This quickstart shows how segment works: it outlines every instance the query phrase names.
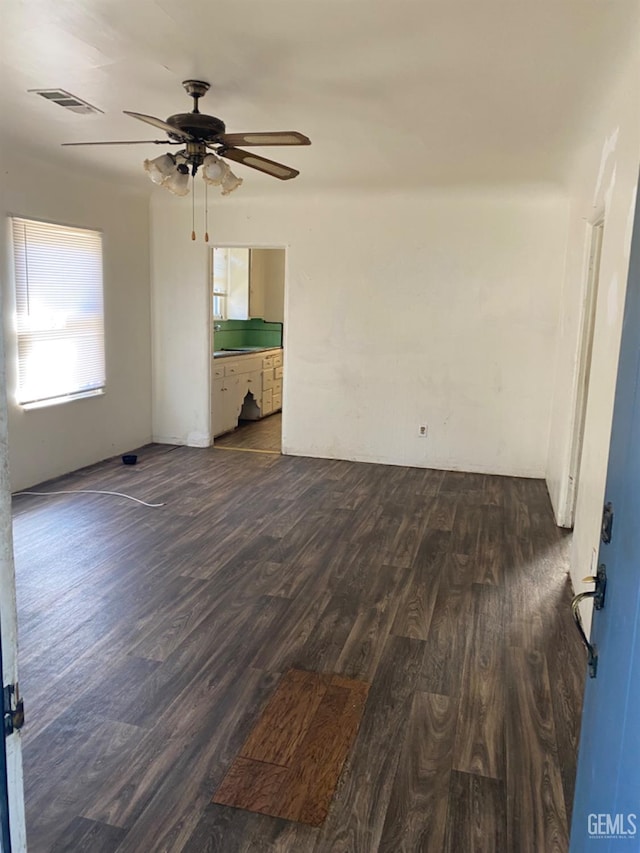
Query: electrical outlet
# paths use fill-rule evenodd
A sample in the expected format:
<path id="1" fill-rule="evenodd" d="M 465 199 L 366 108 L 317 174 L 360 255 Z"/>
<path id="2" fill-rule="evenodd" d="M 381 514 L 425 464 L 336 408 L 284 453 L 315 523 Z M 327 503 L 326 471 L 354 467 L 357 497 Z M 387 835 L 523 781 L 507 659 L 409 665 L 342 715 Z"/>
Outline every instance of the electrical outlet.
<path id="1" fill-rule="evenodd" d="M 425 424 L 420 424 L 418 430 L 418 435 L 421 437 L 427 437 L 428 433 L 428 426 Z"/>

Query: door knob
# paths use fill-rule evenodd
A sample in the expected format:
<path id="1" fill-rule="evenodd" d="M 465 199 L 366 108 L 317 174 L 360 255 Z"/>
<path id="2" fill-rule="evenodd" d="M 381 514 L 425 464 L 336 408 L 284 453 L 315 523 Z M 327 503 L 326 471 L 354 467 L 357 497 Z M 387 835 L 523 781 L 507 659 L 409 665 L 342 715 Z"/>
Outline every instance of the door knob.
<path id="1" fill-rule="evenodd" d="M 577 594 L 572 600 L 571 607 L 573 619 L 582 641 L 587 651 L 587 657 L 588 669 L 590 677 L 595 678 L 597 673 L 598 654 L 595 645 L 591 644 L 584 630 L 579 609 L 580 603 L 588 598 L 592 598 L 594 602 L 594 609 L 601 610 L 604 606 L 607 580 L 606 573 L 606 566 L 602 563 L 598 568 L 596 576 L 587 576 L 582 582 L 595 582 L 595 589 Z"/>
<path id="2" fill-rule="evenodd" d="M 595 591 L 588 591 L 576 595 L 572 600 L 571 607 L 573 619 L 582 641 L 587 651 L 587 661 L 589 674 L 591 678 L 596 678 L 597 670 L 598 657 L 595 645 L 592 645 L 587 637 L 583 627 L 579 607 L 580 603 L 587 598 L 591 597 L 595 597 Z"/>

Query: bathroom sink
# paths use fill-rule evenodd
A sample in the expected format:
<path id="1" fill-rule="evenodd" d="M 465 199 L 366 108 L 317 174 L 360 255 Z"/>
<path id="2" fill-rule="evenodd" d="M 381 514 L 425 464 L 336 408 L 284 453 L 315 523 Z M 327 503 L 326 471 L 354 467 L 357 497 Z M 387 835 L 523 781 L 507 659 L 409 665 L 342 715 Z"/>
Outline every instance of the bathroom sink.
<path id="1" fill-rule="evenodd" d="M 269 347 L 259 346 L 244 346 L 246 347 L 230 348 L 223 348 L 222 351 L 229 352 L 243 353 L 248 352 L 258 352 L 263 351 L 270 348 Z"/>
<path id="2" fill-rule="evenodd" d="M 256 347 L 223 348 L 214 352 L 214 358 L 226 357 L 234 355 L 264 352 L 270 349 L 274 349 L 274 347 L 254 346 Z"/>
<path id="3" fill-rule="evenodd" d="M 213 352 L 214 358 L 220 358 L 233 356 L 238 354 L 238 351 L 234 350 L 221 350 Z"/>

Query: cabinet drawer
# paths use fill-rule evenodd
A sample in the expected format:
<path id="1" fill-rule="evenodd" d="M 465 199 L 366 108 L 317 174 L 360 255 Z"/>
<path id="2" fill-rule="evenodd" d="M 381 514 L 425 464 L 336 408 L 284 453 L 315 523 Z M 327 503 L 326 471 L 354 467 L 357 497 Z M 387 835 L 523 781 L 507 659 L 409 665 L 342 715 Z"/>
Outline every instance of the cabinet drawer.
<path id="1" fill-rule="evenodd" d="M 272 411 L 279 411 L 282 407 L 282 398 L 281 393 L 273 393 L 272 399 L 273 403 Z"/>
<path id="2" fill-rule="evenodd" d="M 273 357 L 273 364 L 274 368 L 281 368 L 283 364 L 283 356 L 281 352 L 276 354 Z"/>
<path id="3" fill-rule="evenodd" d="M 284 367 L 280 366 L 279 367 L 275 367 L 275 378 L 281 380 L 283 377 L 283 368 Z"/>
<path id="4" fill-rule="evenodd" d="M 213 371 L 213 379 L 223 378 L 224 374 L 224 368 L 222 365 L 216 366 L 214 364 Z"/>
<path id="5" fill-rule="evenodd" d="M 261 370 L 261 357 L 247 356 L 242 356 L 237 363 L 237 372 L 243 374 L 250 373 Z"/>
<path id="6" fill-rule="evenodd" d="M 224 376 L 241 375 L 261 370 L 262 359 L 259 357 L 243 357 L 228 360 L 224 366 Z"/>
<path id="7" fill-rule="evenodd" d="M 262 358 L 262 366 L 263 370 L 269 369 L 274 367 L 274 356 L 267 356 Z"/>
<path id="8" fill-rule="evenodd" d="M 263 391 L 262 397 L 261 414 L 264 415 L 270 414 L 273 410 L 273 402 L 272 389 L 264 390 Z"/>
<path id="9" fill-rule="evenodd" d="M 274 385 L 275 380 L 274 376 L 274 372 L 273 368 L 268 370 L 262 370 L 262 387 L 263 391 L 268 389 L 272 389 Z"/>

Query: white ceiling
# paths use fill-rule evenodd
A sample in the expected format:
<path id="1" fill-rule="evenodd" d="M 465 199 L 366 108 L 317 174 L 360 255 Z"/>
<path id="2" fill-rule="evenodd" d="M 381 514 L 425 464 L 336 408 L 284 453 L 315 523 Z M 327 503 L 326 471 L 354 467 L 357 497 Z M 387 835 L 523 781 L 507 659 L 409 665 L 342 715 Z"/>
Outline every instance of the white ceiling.
<path id="1" fill-rule="evenodd" d="M 13 145 L 26 146 L 41 156 L 87 165 L 146 181 L 140 160 L 160 154 L 160 145 L 61 149 L 61 141 L 156 139 L 163 133 L 121 114 L 124 108 L 163 117 L 191 109 L 180 82 L 187 78 L 205 79 L 213 84 L 200 109 L 224 119 L 228 131 L 298 130 L 312 137 L 312 148 L 274 148 L 257 151 L 300 169 L 301 176 L 286 186 L 286 192 L 339 187 L 400 188 L 455 184 L 561 180 L 570 157 L 632 37 L 636 35 L 638 0 L 472 0 L 228 0 L 1 0 L 0 102 L 3 134 Z M 104 110 L 104 115 L 80 117 L 29 93 L 27 89 L 60 87 Z M 233 167 L 253 192 L 285 190 L 280 182 L 238 165 Z"/>

